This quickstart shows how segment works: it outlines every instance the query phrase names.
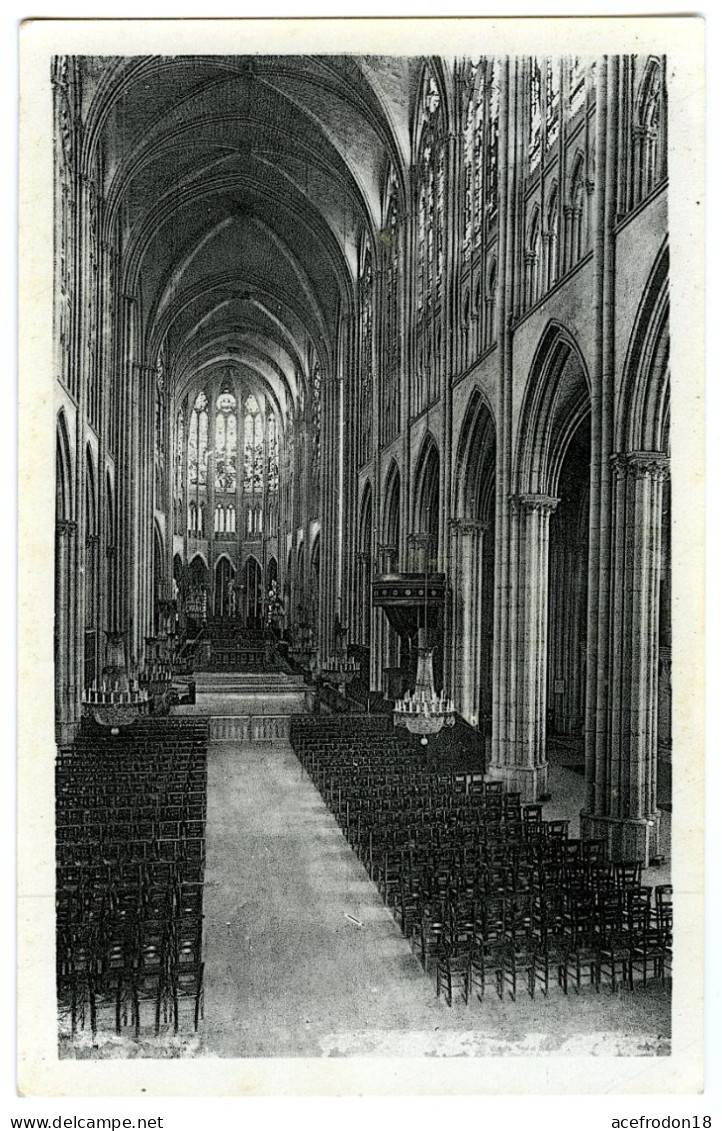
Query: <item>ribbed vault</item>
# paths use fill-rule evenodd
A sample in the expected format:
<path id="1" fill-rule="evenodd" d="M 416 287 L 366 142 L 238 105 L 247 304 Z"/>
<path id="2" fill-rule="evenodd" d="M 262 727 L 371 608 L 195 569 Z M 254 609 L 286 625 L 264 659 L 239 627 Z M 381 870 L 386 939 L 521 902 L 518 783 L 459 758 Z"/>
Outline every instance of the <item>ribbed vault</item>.
<path id="1" fill-rule="evenodd" d="M 411 58 L 255 56 L 195 57 L 120 58 L 109 68 L 107 58 L 87 67 L 84 166 L 96 176 L 107 201 L 106 229 L 120 234 L 120 272 L 124 294 L 142 294 L 140 336 L 147 363 L 153 367 L 161 356 L 179 397 L 207 370 L 232 363 L 244 369 L 281 407 L 282 416 L 307 393 L 308 357 L 315 356 L 324 370 L 332 366 L 339 322 L 349 312 L 362 244 L 377 248 L 383 190 L 390 169 L 394 170 L 402 199 L 407 193 L 412 103 L 419 79 L 419 62 Z"/>

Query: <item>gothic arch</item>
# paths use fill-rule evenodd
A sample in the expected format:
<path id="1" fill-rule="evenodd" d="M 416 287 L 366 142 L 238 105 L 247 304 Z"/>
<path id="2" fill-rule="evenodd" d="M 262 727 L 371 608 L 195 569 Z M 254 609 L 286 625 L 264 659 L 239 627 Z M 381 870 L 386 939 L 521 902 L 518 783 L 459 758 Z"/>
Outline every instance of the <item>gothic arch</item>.
<path id="1" fill-rule="evenodd" d="M 461 428 L 456 463 L 454 512 L 457 517 L 488 520 L 493 516 L 495 480 L 496 431 L 494 417 L 488 401 L 477 385 L 470 395 Z"/>
<path id="2" fill-rule="evenodd" d="M 70 444 L 65 414 L 62 409 L 58 414 L 56 430 L 56 520 L 70 521 L 73 516 L 72 465 Z"/>
<path id="3" fill-rule="evenodd" d="M 383 541 L 385 545 L 394 547 L 398 558 L 400 531 L 400 473 L 396 460 L 392 459 L 388 467 L 384 489 L 384 506 L 382 523 Z"/>
<path id="4" fill-rule="evenodd" d="M 441 59 L 435 58 L 429 58 L 419 74 L 417 88 L 412 101 L 412 119 L 411 128 L 413 140 L 412 153 L 417 156 L 426 124 L 426 115 L 423 103 L 428 80 L 433 78 L 439 98 L 439 105 L 438 109 L 441 115 L 439 126 L 440 130 L 448 131 L 450 119 L 450 100 L 446 77 Z"/>
<path id="5" fill-rule="evenodd" d="M 199 574 L 199 570 L 198 566 L 200 566 L 207 578 L 209 571 L 209 566 L 205 554 L 201 551 L 197 551 L 193 556 L 189 564 L 189 573 Z"/>
<path id="6" fill-rule="evenodd" d="M 669 363 L 669 248 L 666 240 L 651 270 L 637 314 L 625 362 L 617 412 L 616 451 L 650 451 L 667 452 L 669 445 L 670 376 Z"/>
<path id="7" fill-rule="evenodd" d="M 516 451 L 516 481 L 520 493 L 554 495 L 565 454 L 575 432 L 591 411 L 590 386 L 588 371 L 579 346 L 571 333 L 559 323 L 551 321 L 543 333 L 532 364 L 522 403 Z"/>
<path id="8" fill-rule="evenodd" d="M 416 463 L 413 481 L 414 488 L 413 499 L 413 529 L 418 531 L 427 530 L 425 509 L 429 501 L 428 496 L 430 491 L 433 495 L 435 485 L 438 499 L 438 479 L 440 467 L 440 461 L 438 444 L 430 431 L 427 432 L 422 442 Z"/>
<path id="9" fill-rule="evenodd" d="M 457 520 L 451 525 L 450 546 L 450 607 L 451 623 L 449 676 L 460 713 L 471 724 L 488 733 L 492 709 L 492 692 L 494 585 L 494 525 L 495 503 L 496 435 L 494 418 L 487 400 L 477 385 L 470 394 L 461 429 L 455 464 L 454 511 Z"/>
<path id="10" fill-rule="evenodd" d="M 370 645 L 372 616 L 371 603 L 371 581 L 373 570 L 372 562 L 373 542 L 373 493 L 371 485 L 367 480 L 361 499 L 359 514 L 359 560 L 358 564 L 359 592 L 359 619 L 358 626 L 360 638 L 359 642 L 365 645 Z"/>

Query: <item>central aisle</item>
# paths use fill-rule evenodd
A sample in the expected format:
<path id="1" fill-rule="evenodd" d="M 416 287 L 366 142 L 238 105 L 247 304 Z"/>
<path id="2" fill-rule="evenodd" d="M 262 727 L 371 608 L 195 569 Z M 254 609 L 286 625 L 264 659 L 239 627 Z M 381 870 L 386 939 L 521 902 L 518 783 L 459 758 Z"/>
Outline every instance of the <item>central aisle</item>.
<path id="1" fill-rule="evenodd" d="M 202 1046 L 206 1055 L 223 1057 L 377 1055 L 477 1055 L 559 1052 L 654 1054 L 665 1050 L 664 1002 L 656 991 L 632 995 L 535 998 L 502 1003 L 489 994 L 483 1006 L 475 999 L 467 1009 L 460 1001 L 451 1009 L 436 999 L 434 980 L 425 974 L 318 794 L 287 744 L 212 744 L 209 750 L 206 885 L 204 902 L 206 991 Z"/>

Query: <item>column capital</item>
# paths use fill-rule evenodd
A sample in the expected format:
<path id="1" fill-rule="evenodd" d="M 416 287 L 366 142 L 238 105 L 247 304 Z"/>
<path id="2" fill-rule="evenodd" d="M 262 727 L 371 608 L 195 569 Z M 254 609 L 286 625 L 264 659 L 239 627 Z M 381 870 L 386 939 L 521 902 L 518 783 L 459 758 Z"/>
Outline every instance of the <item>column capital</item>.
<path id="1" fill-rule="evenodd" d="M 487 521 L 457 517 L 449 520 L 449 526 L 451 530 L 463 535 L 481 534 L 489 530 L 491 524 Z"/>
<path id="2" fill-rule="evenodd" d="M 429 533 L 425 532 L 412 532 L 408 534 L 407 538 L 409 546 L 413 548 L 424 548 L 431 545 L 433 536 Z"/>
<path id="3" fill-rule="evenodd" d="M 669 477 L 670 459 L 665 453 L 650 451 L 637 452 L 615 453 L 609 458 L 613 471 L 618 479 L 629 478 L 640 479 L 649 478 L 657 482 L 663 482 Z"/>
<path id="4" fill-rule="evenodd" d="M 132 363 L 133 367 L 136 372 L 155 377 L 157 376 L 157 371 L 155 367 L 137 361 Z"/>
<path id="5" fill-rule="evenodd" d="M 543 494 L 524 493 L 509 497 L 513 508 L 527 512 L 538 512 L 550 514 L 555 512 L 560 500 L 557 498 Z"/>

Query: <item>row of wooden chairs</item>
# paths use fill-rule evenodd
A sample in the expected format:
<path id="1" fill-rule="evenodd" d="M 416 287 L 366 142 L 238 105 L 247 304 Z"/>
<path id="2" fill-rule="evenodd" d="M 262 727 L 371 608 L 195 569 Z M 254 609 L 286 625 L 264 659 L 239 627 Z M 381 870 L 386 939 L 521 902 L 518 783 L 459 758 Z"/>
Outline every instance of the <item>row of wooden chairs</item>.
<path id="1" fill-rule="evenodd" d="M 82 734 L 74 748 L 59 755 L 56 767 L 56 858 L 57 986 L 61 1015 L 67 1016 L 71 1032 L 88 1024 L 94 1035 L 98 1028 L 113 1027 L 137 1036 L 143 1031 L 159 1032 L 162 1025 L 185 1026 L 184 1002 L 191 1002 L 191 1018 L 196 1028 L 203 1009 L 203 891 L 205 844 L 207 720 L 184 727 L 180 720 L 150 720 L 114 738 L 94 730 Z"/>
<path id="2" fill-rule="evenodd" d="M 632 986 L 635 969 L 645 986 L 649 975 L 662 978 L 671 970 L 672 917 L 670 888 L 665 884 L 654 890 L 641 885 L 641 865 L 635 861 L 609 862 L 604 841 L 570 839 L 568 821 L 545 821 L 541 805 L 522 805 L 520 794 L 505 791 L 500 782 L 487 781 L 474 767 L 429 767 L 419 749 L 388 741 L 377 723 L 357 730 L 349 720 L 292 720 L 291 733 L 295 751 L 425 967 L 436 974 L 438 991 L 451 1003 L 453 982 L 460 980 L 465 997 L 483 990 L 488 973 L 501 994 L 506 987 L 515 999 L 517 984 L 523 980 L 532 995 L 538 985 L 580 989 L 585 973 L 597 990 L 604 975 L 616 991 L 618 981 Z"/>

